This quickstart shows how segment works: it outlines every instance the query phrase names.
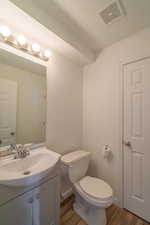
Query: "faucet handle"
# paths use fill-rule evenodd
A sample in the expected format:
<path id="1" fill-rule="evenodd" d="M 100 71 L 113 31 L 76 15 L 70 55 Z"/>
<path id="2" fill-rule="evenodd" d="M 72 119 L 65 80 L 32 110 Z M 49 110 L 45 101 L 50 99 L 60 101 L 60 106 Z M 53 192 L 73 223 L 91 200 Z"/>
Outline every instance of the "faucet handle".
<path id="1" fill-rule="evenodd" d="M 16 145 L 14 144 L 10 144 L 9 150 L 13 151 L 14 150 L 16 149 Z"/>
<path id="2" fill-rule="evenodd" d="M 34 145 L 31 143 L 27 144 L 26 145 L 25 143 L 24 148 L 28 155 L 30 154 L 31 147 Z"/>
<path id="3" fill-rule="evenodd" d="M 25 145 L 19 144 L 18 144 L 15 149 L 16 151 L 15 150 L 16 153 L 14 158 L 16 159 L 19 158 L 24 158 L 29 155 L 30 155 L 30 149 L 29 145 L 23 144 Z"/>
<path id="4" fill-rule="evenodd" d="M 28 149 L 26 149 L 26 155 L 29 156 L 30 154 L 30 150 Z"/>

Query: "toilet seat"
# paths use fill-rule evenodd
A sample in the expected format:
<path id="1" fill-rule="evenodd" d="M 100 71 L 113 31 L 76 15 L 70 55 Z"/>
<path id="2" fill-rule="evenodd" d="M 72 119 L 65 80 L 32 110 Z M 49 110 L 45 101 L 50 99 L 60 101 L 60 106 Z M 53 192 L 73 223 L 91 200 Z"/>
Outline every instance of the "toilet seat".
<path id="1" fill-rule="evenodd" d="M 90 196 L 96 198 L 103 200 L 109 200 L 112 196 L 113 192 L 112 194 L 112 189 L 107 183 L 100 179 L 93 177 L 87 176 L 83 178 L 79 181 L 79 183 L 81 187 L 87 194 L 92 195 Z"/>
<path id="2" fill-rule="evenodd" d="M 90 203 L 96 206 L 107 207 L 111 205 L 113 200 L 113 193 L 112 189 L 107 183 L 102 180 L 98 178 L 87 176 L 83 178 L 82 178 L 79 182 L 75 184 L 75 187 L 76 189 L 82 197 Z"/>

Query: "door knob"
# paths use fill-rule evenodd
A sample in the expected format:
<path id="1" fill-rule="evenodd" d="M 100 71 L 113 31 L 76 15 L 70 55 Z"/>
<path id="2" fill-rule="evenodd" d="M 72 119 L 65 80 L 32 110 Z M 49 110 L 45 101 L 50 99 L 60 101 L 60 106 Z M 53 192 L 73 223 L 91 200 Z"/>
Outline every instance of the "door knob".
<path id="1" fill-rule="evenodd" d="M 124 145 L 131 148 L 132 146 L 131 142 L 129 141 L 126 142 L 125 140 Z"/>

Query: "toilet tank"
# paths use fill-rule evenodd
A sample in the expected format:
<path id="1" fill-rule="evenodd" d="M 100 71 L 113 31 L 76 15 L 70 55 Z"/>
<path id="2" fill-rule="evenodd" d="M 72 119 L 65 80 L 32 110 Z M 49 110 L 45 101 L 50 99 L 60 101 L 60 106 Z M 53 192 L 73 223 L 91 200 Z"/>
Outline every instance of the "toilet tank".
<path id="1" fill-rule="evenodd" d="M 76 151 L 71 153 L 69 153 L 63 156 L 62 157 L 61 159 L 62 163 L 64 166 L 66 168 L 69 180 L 73 183 L 75 183 L 85 176 L 89 166 L 90 159 L 90 155 L 91 153 L 81 150 Z"/>

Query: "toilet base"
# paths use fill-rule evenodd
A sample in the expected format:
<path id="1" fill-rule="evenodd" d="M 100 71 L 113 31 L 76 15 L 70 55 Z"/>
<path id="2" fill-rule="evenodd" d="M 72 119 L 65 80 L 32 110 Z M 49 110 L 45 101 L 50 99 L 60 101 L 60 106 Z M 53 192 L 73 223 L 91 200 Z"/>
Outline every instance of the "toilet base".
<path id="1" fill-rule="evenodd" d="M 76 203 L 74 203 L 73 206 L 74 211 L 86 222 L 88 223 L 86 216 L 86 212 L 85 212 L 83 207 L 80 205 Z"/>
<path id="2" fill-rule="evenodd" d="M 76 194 L 76 200 L 73 206 L 74 209 L 77 214 L 89 225 L 106 225 L 106 215 L 105 208 L 97 207 L 93 206 L 86 202 L 78 196 Z"/>

